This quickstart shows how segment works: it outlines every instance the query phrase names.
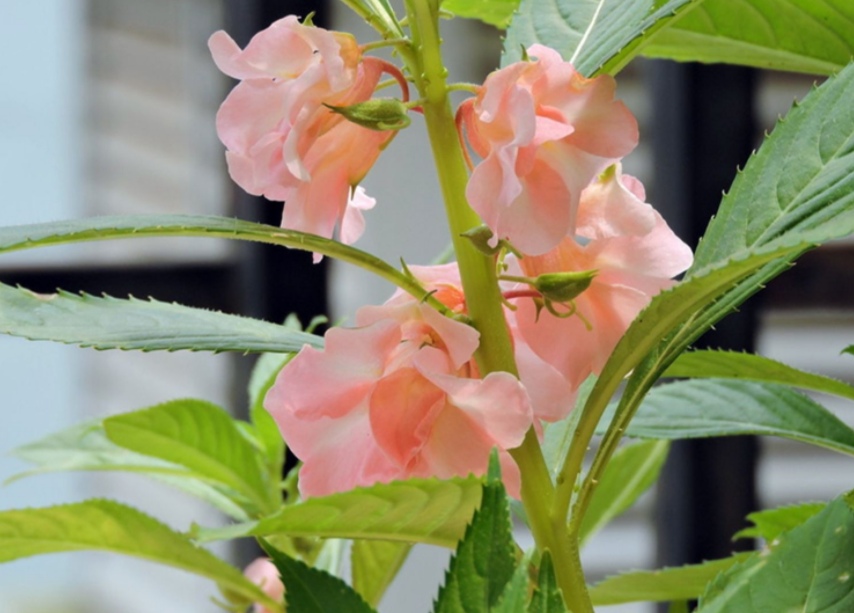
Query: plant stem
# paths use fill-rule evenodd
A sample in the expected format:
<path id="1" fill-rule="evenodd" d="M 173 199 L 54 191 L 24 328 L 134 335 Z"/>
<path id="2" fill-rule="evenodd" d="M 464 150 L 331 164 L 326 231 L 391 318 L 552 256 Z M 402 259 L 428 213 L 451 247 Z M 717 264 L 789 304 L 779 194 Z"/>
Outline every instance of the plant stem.
<path id="1" fill-rule="evenodd" d="M 437 0 L 406 0 L 415 54 L 403 56 L 424 100 L 423 111 L 445 204 L 446 212 L 459 267 L 468 313 L 480 335 L 480 345 L 475 357 L 482 375 L 497 371 L 508 372 L 518 376 L 512 345 L 504 314 L 500 289 L 496 275 L 494 258 L 483 254 L 461 234 L 480 225 L 481 220 L 468 204 L 465 191 L 468 180 L 468 173 L 451 106 L 446 78 L 447 73 L 441 57 Z M 549 550 L 554 560 L 557 578 L 568 607 L 575 613 L 593 613 L 580 564 L 577 542 L 574 547 L 566 532 L 566 515 L 557 516 L 553 514 L 554 488 L 535 431 L 530 429 L 521 446 L 510 452 L 520 469 L 522 480 L 522 498 L 534 537 L 540 550 Z"/>

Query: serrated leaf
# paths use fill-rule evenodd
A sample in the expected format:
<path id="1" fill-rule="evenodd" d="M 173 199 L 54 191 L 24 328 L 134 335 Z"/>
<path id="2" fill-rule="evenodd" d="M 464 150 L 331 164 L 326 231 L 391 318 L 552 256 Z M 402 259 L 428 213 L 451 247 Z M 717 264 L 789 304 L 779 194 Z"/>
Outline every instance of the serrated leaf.
<path id="1" fill-rule="evenodd" d="M 514 13 L 519 5 L 519 0 L 442 0 L 441 8 L 450 12 L 459 17 L 478 19 L 488 24 L 501 28 L 505 28 L 509 25 Z"/>
<path id="2" fill-rule="evenodd" d="M 854 55 L 854 4 L 847 0 L 707 0 L 682 19 L 657 34 L 643 50 L 643 55 L 682 61 L 720 62 L 765 68 L 819 74 L 831 74 L 845 67 Z"/>
<path id="3" fill-rule="evenodd" d="M 840 498 L 831 503 L 822 511 L 800 526 L 778 537 L 771 550 L 754 554 L 743 565 L 735 566 L 711 584 L 702 598 L 697 613 L 779 613 L 785 611 L 796 611 L 804 613 L 847 613 L 854 609 L 854 511 L 844 499 Z"/>
<path id="4" fill-rule="evenodd" d="M 279 372 L 296 354 L 283 354 L 267 353 L 260 356 L 252 371 L 248 388 L 249 398 L 250 419 L 255 428 L 259 440 L 264 448 L 271 473 L 279 475 L 282 473 L 286 449 L 286 445 L 278 426 L 273 418 L 264 407 L 264 399 L 268 391 L 274 384 Z"/>
<path id="5" fill-rule="evenodd" d="M 340 579 L 318 569 L 313 568 L 276 550 L 267 543 L 264 548 L 279 571 L 285 590 L 285 601 L 287 610 L 296 613 L 375 613 L 373 609 L 349 586 Z"/>
<path id="6" fill-rule="evenodd" d="M 582 522 L 579 539 L 582 544 L 608 523 L 632 506 L 642 494 L 648 490 L 657 479 L 668 456 L 670 445 L 668 441 L 654 440 L 626 445 L 619 449 L 614 455 L 604 471 Z"/>
<path id="7" fill-rule="evenodd" d="M 747 353 L 717 350 L 697 350 L 681 354 L 677 359 L 664 373 L 663 377 L 690 378 L 722 378 L 748 380 L 786 385 L 835 395 L 854 400 L 854 387 L 836 379 L 803 371 L 765 357 Z"/>
<path id="8" fill-rule="evenodd" d="M 234 492 L 207 482 L 184 467 L 125 449 L 113 443 L 107 438 L 101 420 L 76 425 L 32 443 L 19 447 L 10 454 L 33 465 L 33 469 L 11 478 L 7 483 L 22 478 L 44 473 L 66 471 L 122 471 L 139 473 L 176 488 L 207 502 L 229 516 L 239 521 L 245 521 L 249 519 L 245 511 L 234 502 Z"/>
<path id="9" fill-rule="evenodd" d="M 169 402 L 144 410 L 118 415 L 104 420 L 104 430 L 112 442 L 127 449 L 183 466 L 212 481 L 232 488 L 256 504 L 259 510 L 269 509 L 275 504 L 266 473 L 262 468 L 261 457 L 254 447 L 240 432 L 231 416 L 220 407 L 204 401 L 187 399 Z"/>
<path id="10" fill-rule="evenodd" d="M 202 542 L 253 536 L 267 536 L 277 534 L 331 538 L 371 539 L 424 543 L 453 548 L 465 532 L 466 525 L 481 501 L 481 478 L 469 477 L 442 481 L 435 479 L 414 479 L 377 485 L 319 498 L 313 498 L 283 508 L 277 512 L 258 521 L 239 524 L 225 528 L 197 530 L 194 536 Z"/>
<path id="11" fill-rule="evenodd" d="M 227 351 L 250 352 L 297 352 L 306 344 L 322 348 L 322 339 L 313 335 L 292 331 L 282 326 L 258 320 L 175 304 L 132 298 L 122 299 L 64 292 L 48 295 L 37 294 L 23 288 L 14 288 L 0 283 L 0 333 L 32 340 L 48 340 L 102 350 L 113 349 L 152 351 L 172 351 L 185 350 L 223 352 Z"/>
<path id="12" fill-rule="evenodd" d="M 501 597 L 507 584 L 513 575 L 516 565 L 509 506 L 506 493 L 500 480 L 491 480 L 483 486 L 483 499 L 455 553 L 433 609 L 434 613 L 488 613 Z"/>
<path id="13" fill-rule="evenodd" d="M 682 381 L 656 387 L 648 394 L 627 430 L 625 435 L 633 437 L 670 440 L 754 434 L 778 436 L 822 447 L 854 456 L 854 431 L 829 411 L 808 397 L 785 386 L 744 381 L 708 379 Z M 604 425 L 599 425 L 599 431 L 604 431 Z"/>
<path id="14" fill-rule="evenodd" d="M 734 535 L 733 539 L 748 538 L 761 538 L 770 543 L 781 534 L 797 527 L 823 510 L 827 505 L 822 502 L 810 502 L 751 513 L 747 517 L 755 526 L 742 530 Z"/>
<path id="15" fill-rule="evenodd" d="M 261 602 L 272 611 L 282 612 L 282 607 L 261 592 L 259 588 L 243 577 L 242 573 L 205 550 L 195 546 L 184 537 L 158 521 L 130 507 L 106 500 L 91 500 L 85 502 L 54 507 L 0 512 L 0 563 L 41 554 L 90 550 L 104 551 L 131 556 L 166 565 L 209 578 L 230 592 L 241 595 L 249 602 Z"/>
<path id="16" fill-rule="evenodd" d="M 590 76 L 599 71 L 614 74 L 626 64 L 654 34 L 677 19 L 702 0 L 522 0 L 518 12 L 514 17 L 507 33 L 502 60 L 502 66 L 521 59 L 521 49 L 535 43 L 540 43 L 555 49 L 567 60 L 575 59 L 574 65 L 583 75 Z"/>
<path id="17" fill-rule="evenodd" d="M 408 543 L 387 541 L 379 541 L 357 540 L 352 544 L 351 557 L 352 577 L 353 587 L 367 603 L 374 607 L 378 605 L 388 587 L 396 576 L 406 559 L 411 549 L 412 545 Z"/>
<path id="18" fill-rule="evenodd" d="M 531 598 L 531 591 L 530 587 L 531 581 L 530 573 L 531 569 L 531 553 L 525 555 L 519 563 L 510 580 L 505 587 L 503 592 L 498 601 L 490 611 L 490 613 L 519 613 L 526 611 Z"/>
<path id="19" fill-rule="evenodd" d="M 547 550 L 542 556 L 539 571 L 538 584 L 535 590 L 530 603 L 527 609 L 528 613 L 568 613 L 564 603 L 562 594 L 557 584 L 551 557 Z"/>
<path id="20" fill-rule="evenodd" d="M 0 227 L 0 253 L 66 244 L 106 240 L 152 237 L 204 237 L 257 242 L 314 252 L 356 265 L 418 296 L 423 296 L 435 306 L 440 306 L 438 302 L 430 298 L 414 278 L 407 276 L 379 258 L 339 242 L 311 234 L 224 217 L 196 215 L 139 215 L 135 216 L 111 216 L 27 225 Z M 389 6 L 387 0 L 354 0 L 354 4 L 374 5 L 381 14 Z M 288 350 L 271 347 L 260 351 L 282 352 Z"/>
<path id="21" fill-rule="evenodd" d="M 703 594 L 708 583 L 735 565 L 748 559 L 752 554 L 746 553 L 723 559 L 704 562 L 699 564 L 668 568 L 652 571 L 631 571 L 607 578 L 590 588 L 589 593 L 594 606 L 603 606 L 637 602 L 665 602 L 673 600 L 693 600 Z"/>

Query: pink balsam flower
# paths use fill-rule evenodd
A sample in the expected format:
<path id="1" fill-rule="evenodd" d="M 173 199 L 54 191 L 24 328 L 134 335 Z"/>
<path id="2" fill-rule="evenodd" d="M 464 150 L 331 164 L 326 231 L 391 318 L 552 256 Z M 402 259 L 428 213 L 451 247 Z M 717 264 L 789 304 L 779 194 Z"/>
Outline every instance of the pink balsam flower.
<path id="1" fill-rule="evenodd" d="M 507 373 L 492 373 L 481 379 L 472 358 L 479 341 L 479 333 L 468 325 L 445 316 L 400 291 L 383 306 L 361 308 L 357 315 L 357 329 L 334 328 L 326 333 L 324 350 L 305 347 L 281 372 L 265 400 L 265 407 L 275 418 L 289 447 L 304 463 L 300 473 L 299 488 L 304 497 L 320 496 L 381 482 L 414 477 L 447 477 L 485 473 L 492 447 L 504 451 L 520 445 L 533 420 L 528 394 L 516 378 Z M 453 309 L 462 307 L 462 295 L 450 266 L 413 270 L 430 278 L 438 299 Z M 502 458 L 505 481 L 511 493 L 519 493 L 518 469 L 505 451 Z"/>
<path id="2" fill-rule="evenodd" d="M 325 106 L 349 106 L 370 99 L 383 73 L 391 66 L 380 59 L 363 57 L 353 35 L 300 24 L 296 17 L 290 15 L 257 34 L 242 51 L 224 31 L 215 32 L 208 43 L 217 66 L 228 75 L 241 80 L 223 103 L 217 115 L 217 132 L 228 150 L 226 154 L 230 176 L 247 192 L 285 203 L 282 227 L 331 238 L 338 224 L 342 241 L 351 243 L 361 236 L 364 226 L 360 210 L 366 209 L 364 194 L 352 192 L 368 172 L 391 137 L 392 132 L 378 132 L 351 123 Z"/>
<path id="3" fill-rule="evenodd" d="M 555 249 L 541 256 L 528 256 L 514 264 L 527 276 L 534 277 L 544 273 L 598 271 L 589 288 L 574 300 L 580 316 L 560 318 L 544 309 L 540 313 L 532 300 L 519 300 L 514 323 L 520 337 L 539 358 L 556 369 L 575 390 L 591 374 L 598 374 L 627 328 L 654 295 L 673 284 L 672 277 L 686 270 L 694 260 L 691 249 L 673 233 L 664 220 L 645 200 L 644 188 L 638 180 L 629 176 L 621 176 L 619 167 L 613 167 L 583 192 L 578 213 L 577 238 L 565 238 Z"/>
<path id="4" fill-rule="evenodd" d="M 273 600 L 279 602 L 283 602 L 285 589 L 277 569 L 273 563 L 267 558 L 258 558 L 247 567 L 244 573 L 247 579 L 259 586 L 264 593 Z M 271 613 L 267 608 L 260 604 L 254 604 L 254 613 Z"/>
<path id="5" fill-rule="evenodd" d="M 475 168 L 468 184 L 467 195 L 471 205 L 495 234 L 495 239 L 507 239 L 523 253 L 541 256 L 574 232 L 576 212 L 582 190 L 603 170 L 630 152 L 638 142 L 638 131 L 635 119 L 622 103 L 614 100 L 615 82 L 609 75 L 588 79 L 581 75 L 555 51 L 542 45 L 534 45 L 527 51 L 536 61 L 518 62 L 491 73 L 475 98 L 461 106 L 460 118 L 472 147 L 483 159 Z"/>

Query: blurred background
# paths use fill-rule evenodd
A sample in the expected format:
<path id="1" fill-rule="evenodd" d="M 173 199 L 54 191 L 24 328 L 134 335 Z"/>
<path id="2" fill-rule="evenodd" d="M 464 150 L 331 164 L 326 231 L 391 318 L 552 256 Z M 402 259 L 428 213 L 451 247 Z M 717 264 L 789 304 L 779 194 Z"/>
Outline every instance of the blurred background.
<path id="1" fill-rule="evenodd" d="M 211 33 L 224 27 L 241 43 L 283 14 L 318 11 L 318 24 L 355 31 L 363 43 L 375 37 L 333 0 L 0 0 L 0 182 L 4 189 L 0 225 L 10 225 L 107 214 L 176 213 L 229 215 L 277 224 L 281 206 L 246 196 L 230 183 L 214 128 L 215 111 L 233 83 L 216 71 L 205 44 Z M 61 289 L 152 297 L 280 321 L 292 311 L 304 318 L 327 312 L 333 320 L 350 317 L 360 305 L 384 301 L 392 288 L 360 271 L 327 261 L 314 267 L 305 253 L 198 239 L 98 243 L 15 254 L 0 258 L 0 281 L 44 292 Z M 728 67 L 690 66 L 640 61 L 620 75 L 618 93 L 640 120 L 642 143 L 625 165 L 646 183 L 651 201 L 693 246 L 735 173 L 779 115 L 810 89 L 813 78 Z M 622 569 L 678 564 L 727 555 L 736 546 L 727 540 L 750 510 L 833 496 L 850 485 L 845 460 L 805 445 L 746 437 L 675 445 L 661 486 L 592 541 L 584 557 L 592 580 Z M 132 410 L 183 396 L 208 399 L 241 414 L 245 409 L 245 383 L 253 358 L 222 355 L 106 353 L 0 337 L 0 373 L 4 394 L 0 454 L 84 419 Z M 801 264 L 703 342 L 715 347 L 753 350 L 800 368 L 852 380 L 854 361 L 838 353 L 854 340 L 854 295 L 849 245 L 842 241 L 807 255 Z M 42 557 L 0 566 L 1 613 L 214 613 L 212 585 L 179 572 L 100 553 Z M 426 139 L 417 118 L 381 158 L 364 185 L 378 201 L 359 246 L 394 262 L 429 263 L 448 242 Z M 216 513 L 178 492 L 127 474 L 63 474 L 35 477 L 0 488 L 0 509 L 47 505 L 98 496 L 125 500 L 184 530 L 192 520 L 210 526 L 223 521 Z M 495 29 L 458 19 L 447 24 L 446 51 L 456 80 L 479 81 L 499 63 L 500 43 Z M 448 561 L 445 550 L 418 547 L 380 608 L 382 613 L 426 612 Z M 254 553 L 240 546 L 215 550 L 244 565 Z M 25 469 L 11 457 L 0 460 L 0 481 Z M 852 408 L 822 399 L 846 421 L 854 422 Z M 620 613 L 652 612 L 651 606 L 605 608 Z"/>

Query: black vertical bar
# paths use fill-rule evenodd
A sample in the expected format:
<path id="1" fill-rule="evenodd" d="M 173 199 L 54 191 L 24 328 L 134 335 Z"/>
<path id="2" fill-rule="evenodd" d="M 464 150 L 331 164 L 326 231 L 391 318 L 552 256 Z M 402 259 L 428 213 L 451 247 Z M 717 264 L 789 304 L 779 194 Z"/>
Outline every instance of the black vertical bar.
<path id="1" fill-rule="evenodd" d="M 653 145 L 656 174 L 652 201 L 661 208 L 674 229 L 690 244 L 696 245 L 720 203 L 722 191 L 729 188 L 735 176 L 737 166 L 743 166 L 753 148 L 756 131 L 754 116 L 755 71 L 741 67 L 692 65 L 652 62 L 648 68 L 648 81 L 651 85 L 654 107 Z M 753 436 L 676 442 L 673 448 L 659 486 L 657 521 L 660 565 L 680 565 L 729 555 L 735 549 L 749 547 L 750 543 L 732 543 L 731 536 L 744 525 L 744 515 L 756 509 L 756 467 L 758 444 Z M 755 305 L 747 304 L 739 314 L 730 316 L 698 342 L 698 346 L 752 351 L 755 345 L 756 320 Z"/>

